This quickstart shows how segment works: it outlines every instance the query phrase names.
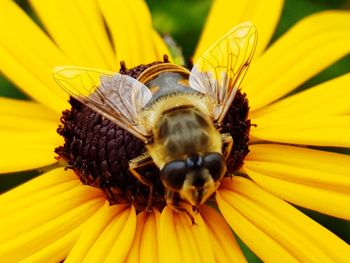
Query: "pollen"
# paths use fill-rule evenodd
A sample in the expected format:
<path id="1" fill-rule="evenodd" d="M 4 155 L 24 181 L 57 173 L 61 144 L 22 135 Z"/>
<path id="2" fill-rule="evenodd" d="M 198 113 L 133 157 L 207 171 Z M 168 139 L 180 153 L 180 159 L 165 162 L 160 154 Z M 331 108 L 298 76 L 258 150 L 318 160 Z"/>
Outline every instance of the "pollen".
<path id="1" fill-rule="evenodd" d="M 149 201 L 150 190 L 148 186 L 144 185 L 129 172 L 128 164 L 130 160 L 139 156 L 146 151 L 144 143 L 134 136 L 86 106 L 71 97 L 70 101 L 71 109 L 63 112 L 60 125 L 57 131 L 65 140 L 64 145 L 56 148 L 57 158 L 65 160 L 68 164 L 67 169 L 72 169 L 79 177 L 82 183 L 99 188 L 103 191 L 110 204 L 132 203 L 138 211 L 145 209 Z M 250 122 L 247 118 L 249 109 L 248 100 L 239 90 L 225 118 L 221 128 L 221 133 L 230 133 L 234 142 L 233 148 L 227 163 L 228 174 L 232 174 L 242 166 L 245 157 L 249 151 L 248 145 L 249 139 Z M 152 207 L 161 210 L 165 205 L 165 190 L 160 180 L 158 168 L 153 164 L 144 168 L 141 172 L 152 182 L 154 187 L 151 199 Z M 146 69 L 151 66 L 162 62 L 155 62 L 150 64 L 142 65 L 129 69 L 122 64 L 120 73 L 136 78 Z"/>

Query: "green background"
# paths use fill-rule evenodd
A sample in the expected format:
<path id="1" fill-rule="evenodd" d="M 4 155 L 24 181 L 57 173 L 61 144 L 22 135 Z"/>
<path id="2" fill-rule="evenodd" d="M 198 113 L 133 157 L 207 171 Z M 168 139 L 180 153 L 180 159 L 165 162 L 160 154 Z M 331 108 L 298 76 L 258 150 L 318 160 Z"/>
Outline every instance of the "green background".
<path id="1" fill-rule="evenodd" d="M 212 1 L 208 0 L 178 0 L 174 1 L 156 0 L 146 0 L 149 6 L 152 14 L 154 26 L 160 33 L 171 35 L 182 48 L 185 59 L 189 58 L 193 53 L 206 17 Z M 350 0 L 286 0 L 280 21 L 272 41 L 276 39 L 295 23 L 302 18 L 312 13 L 329 9 L 337 9 L 350 10 Z M 350 244 L 350 225 L 348 222 L 303 209 L 301 210 L 325 226 L 345 240 Z M 306 88 L 329 79 L 350 71 L 350 56 L 347 56 L 329 68 L 325 70 L 304 84 L 301 88 Z M 36 175 L 35 171 L 30 173 L 19 173 L 16 175 L 5 175 L 0 177 L 0 192 L 10 188 Z M 0 96 L 4 96 L 22 99 L 28 98 L 0 75 Z M 242 249 L 250 262 L 260 262 L 252 252 L 241 242 Z M 31 15 L 33 15 L 30 10 L 27 1 L 17 0 L 16 2 Z M 349 153 L 349 151 L 342 149 L 342 152 Z M 333 151 L 338 149 L 329 149 Z"/>

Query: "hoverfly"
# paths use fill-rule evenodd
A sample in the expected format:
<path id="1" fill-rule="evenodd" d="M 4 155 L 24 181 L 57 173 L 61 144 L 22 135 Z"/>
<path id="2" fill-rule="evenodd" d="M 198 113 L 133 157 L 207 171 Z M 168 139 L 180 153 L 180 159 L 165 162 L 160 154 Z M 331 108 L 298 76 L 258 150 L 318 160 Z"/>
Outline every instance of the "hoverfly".
<path id="1" fill-rule="evenodd" d="M 143 176 L 138 170 L 142 167 L 153 163 L 159 168 L 161 179 L 166 191 L 166 202 L 176 210 L 182 210 L 175 195 L 185 202 L 195 207 L 203 203 L 216 192 L 220 183 L 226 172 L 226 161 L 231 151 L 234 142 L 230 134 L 220 134 L 220 127 L 252 59 L 256 45 L 257 33 L 255 26 L 248 22 L 244 22 L 233 28 L 206 50 L 194 65 L 191 71 L 183 67 L 170 63 L 162 63 L 151 66 L 141 73 L 137 79 L 117 73 L 79 67 L 67 66 L 54 68 L 54 77 L 58 84 L 71 96 L 143 141 L 146 147 L 147 151 L 136 158 L 129 161 L 129 168 L 132 174 L 141 182 L 150 187 L 150 196 L 153 188 L 152 182 Z"/>

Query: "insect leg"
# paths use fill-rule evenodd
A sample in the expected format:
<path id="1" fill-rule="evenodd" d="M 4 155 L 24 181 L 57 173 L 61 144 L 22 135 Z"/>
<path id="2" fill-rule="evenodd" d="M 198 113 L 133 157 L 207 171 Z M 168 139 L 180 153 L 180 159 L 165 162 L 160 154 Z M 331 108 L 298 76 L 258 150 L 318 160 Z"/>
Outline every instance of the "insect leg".
<path id="1" fill-rule="evenodd" d="M 138 168 L 144 167 L 153 163 L 153 161 L 151 157 L 148 152 L 140 156 L 129 161 L 129 169 L 133 176 L 137 179 L 142 183 L 148 186 L 149 186 L 149 193 L 146 210 L 148 211 L 152 211 L 151 206 L 152 208 L 153 188 L 153 183 L 147 178 L 137 171 Z"/>
<path id="2" fill-rule="evenodd" d="M 184 207 L 180 205 L 178 200 L 175 196 L 175 192 L 170 190 L 167 190 L 166 193 L 166 202 L 169 207 L 173 210 L 178 213 L 186 213 L 187 217 L 188 216 L 192 223 L 192 225 L 196 225 L 195 219 L 191 213 Z"/>
<path id="3" fill-rule="evenodd" d="M 129 161 L 129 169 L 132 174 L 142 183 L 148 186 L 152 183 L 146 178 L 140 174 L 137 170 L 138 169 L 144 167 L 153 163 L 153 161 L 149 153 L 146 153 L 133 159 Z"/>
<path id="4" fill-rule="evenodd" d="M 223 133 L 225 134 L 221 134 L 221 137 L 223 145 L 223 157 L 226 162 L 231 152 L 233 145 L 233 140 L 232 136 L 228 133 Z"/>

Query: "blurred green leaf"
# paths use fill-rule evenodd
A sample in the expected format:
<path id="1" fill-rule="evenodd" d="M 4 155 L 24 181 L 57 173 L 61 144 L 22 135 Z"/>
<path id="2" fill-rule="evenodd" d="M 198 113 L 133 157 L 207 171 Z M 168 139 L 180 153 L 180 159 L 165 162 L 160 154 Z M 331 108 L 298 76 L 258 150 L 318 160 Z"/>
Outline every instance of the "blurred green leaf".
<path id="1" fill-rule="evenodd" d="M 15 98 L 20 99 L 28 99 L 28 97 L 23 93 L 19 90 L 6 79 L 0 75 L 0 96 Z"/>
<path id="2" fill-rule="evenodd" d="M 6 192 L 7 191 L 27 181 L 32 179 L 41 174 L 40 172 L 36 171 L 25 171 L 27 172 L 22 172 L 6 174 L 1 174 L 0 179 L 0 193 Z"/>

